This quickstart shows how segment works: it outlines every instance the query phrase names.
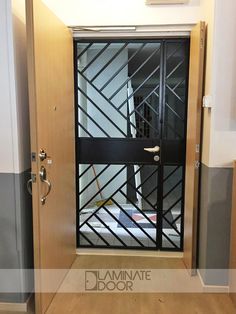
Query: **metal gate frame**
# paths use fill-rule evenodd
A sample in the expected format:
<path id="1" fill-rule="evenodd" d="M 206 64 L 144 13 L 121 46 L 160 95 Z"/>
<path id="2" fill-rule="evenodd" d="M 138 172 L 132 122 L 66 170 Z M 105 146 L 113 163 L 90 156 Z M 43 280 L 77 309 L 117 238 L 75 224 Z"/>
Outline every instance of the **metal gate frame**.
<path id="1" fill-rule="evenodd" d="M 141 41 L 151 43 L 161 43 L 161 56 L 160 69 L 161 67 L 160 76 L 160 103 L 163 104 L 165 97 L 165 83 L 164 83 L 166 72 L 165 64 L 166 56 L 166 47 L 165 43 L 168 42 L 176 43 L 185 42 L 187 47 L 186 54 L 189 59 L 189 48 L 190 42 L 189 38 L 169 38 L 165 39 L 159 38 L 149 38 L 145 37 L 135 38 L 89 38 L 74 39 L 74 80 L 75 84 L 74 88 L 75 92 L 75 135 L 76 141 L 75 145 L 76 159 L 76 206 L 77 212 L 76 216 L 77 220 L 76 222 L 77 230 L 77 247 L 90 248 L 101 248 L 120 249 L 156 251 L 156 250 L 165 251 L 177 251 L 175 252 L 183 251 L 184 225 L 183 223 L 184 219 L 184 201 L 185 179 L 185 158 L 183 164 L 183 174 L 181 216 L 181 236 L 180 247 L 168 248 L 162 247 L 162 233 L 163 207 L 161 206 L 159 211 L 156 212 L 157 216 L 161 216 L 161 219 L 157 219 L 156 232 L 157 237 L 156 240 L 156 247 L 146 247 L 142 246 L 138 247 L 124 245 L 124 247 L 108 245 L 106 246 L 94 246 L 92 242 L 91 245 L 80 245 L 79 236 L 79 227 L 80 219 L 79 211 L 80 207 L 79 202 L 79 177 L 82 174 L 79 174 L 78 151 L 77 138 L 78 140 L 78 128 L 77 123 L 78 111 L 78 74 L 77 61 L 78 57 L 77 52 L 77 43 L 99 43 L 133 43 Z M 184 157 L 186 154 L 186 141 L 187 119 L 188 84 L 186 84 L 186 95 L 185 132 L 183 150 Z M 164 178 L 163 170 L 164 166 L 159 166 L 159 181 L 163 182 Z M 160 188 L 158 190 L 159 196 L 157 197 L 163 198 L 163 193 L 162 184 L 159 184 Z M 163 128 L 159 123 L 160 129 L 160 136 L 162 139 Z M 187 63 L 187 69 L 189 66 L 188 61 Z M 162 106 L 160 106 L 160 110 L 162 110 Z M 161 111 L 160 115 L 164 115 Z M 174 173 L 178 167 L 173 171 Z M 188 81 L 188 75 L 187 77 L 187 83 Z M 125 166 L 127 167 L 129 163 Z"/>

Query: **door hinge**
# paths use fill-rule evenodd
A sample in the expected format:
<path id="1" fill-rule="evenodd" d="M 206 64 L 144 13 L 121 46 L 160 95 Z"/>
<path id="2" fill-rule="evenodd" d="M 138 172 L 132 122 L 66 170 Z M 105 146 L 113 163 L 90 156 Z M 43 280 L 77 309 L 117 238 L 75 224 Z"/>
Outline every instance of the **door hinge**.
<path id="1" fill-rule="evenodd" d="M 200 167 L 200 161 L 195 161 L 195 169 L 199 169 Z"/>

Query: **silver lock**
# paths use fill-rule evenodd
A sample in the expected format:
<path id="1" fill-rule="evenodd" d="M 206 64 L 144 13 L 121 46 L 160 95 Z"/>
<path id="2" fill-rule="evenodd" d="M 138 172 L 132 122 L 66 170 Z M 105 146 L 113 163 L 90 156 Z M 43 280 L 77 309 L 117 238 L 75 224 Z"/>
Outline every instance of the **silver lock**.
<path id="1" fill-rule="evenodd" d="M 154 161 L 158 162 L 160 159 L 161 158 L 157 155 L 154 156 Z"/>

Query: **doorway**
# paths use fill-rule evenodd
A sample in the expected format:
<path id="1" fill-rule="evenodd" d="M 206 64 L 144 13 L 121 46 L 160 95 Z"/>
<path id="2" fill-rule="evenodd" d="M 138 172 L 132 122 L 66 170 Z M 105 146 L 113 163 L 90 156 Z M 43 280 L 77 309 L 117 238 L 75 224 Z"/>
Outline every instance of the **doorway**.
<path id="1" fill-rule="evenodd" d="M 77 245 L 80 247 L 183 251 L 184 191 L 187 114 L 189 59 L 189 38 L 172 39 L 98 40 L 79 40 L 74 41 L 75 79 L 76 154 L 77 208 Z"/>

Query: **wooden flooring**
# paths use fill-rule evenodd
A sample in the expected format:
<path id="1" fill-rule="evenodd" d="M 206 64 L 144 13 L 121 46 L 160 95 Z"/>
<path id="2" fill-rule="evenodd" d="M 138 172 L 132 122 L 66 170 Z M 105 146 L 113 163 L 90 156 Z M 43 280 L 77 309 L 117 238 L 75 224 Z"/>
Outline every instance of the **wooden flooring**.
<path id="1" fill-rule="evenodd" d="M 65 294 L 59 294 L 56 295 L 46 314 L 137 314 L 228 314 L 232 314 L 236 313 L 235 309 L 232 302 L 227 294 L 202 294 L 198 293 L 194 294 L 154 293 L 120 294 L 116 293 L 100 294 L 93 293 Z M 135 257 L 121 256 L 79 256 L 72 267 L 77 269 L 122 268 L 179 269 L 185 269 L 181 259 L 169 258 Z"/>
<path id="2" fill-rule="evenodd" d="M 111 293 L 58 293 L 45 314 L 236 314 L 236 310 L 228 294 L 184 293 L 179 294 L 173 293 L 129 293 L 131 294 Z M 113 256 L 79 256 L 72 267 L 76 269 L 123 268 L 176 269 L 185 269 L 181 259 L 169 258 L 143 257 Z M 15 313 L 5 312 L 3 314 L 17 314 Z M 74 282 L 78 279 L 73 278 Z M 32 309 L 29 313 L 33 313 Z M 197 278 L 192 280 L 198 280 Z"/>
<path id="3" fill-rule="evenodd" d="M 231 314 L 236 313 L 236 311 L 228 295 L 210 295 L 206 294 L 202 295 L 196 294 L 133 294 L 129 295 L 113 294 L 82 294 L 78 295 L 72 294 L 65 294 L 63 295 L 57 295 L 46 314 L 49 314 L 119 314 L 197 314 Z"/>

